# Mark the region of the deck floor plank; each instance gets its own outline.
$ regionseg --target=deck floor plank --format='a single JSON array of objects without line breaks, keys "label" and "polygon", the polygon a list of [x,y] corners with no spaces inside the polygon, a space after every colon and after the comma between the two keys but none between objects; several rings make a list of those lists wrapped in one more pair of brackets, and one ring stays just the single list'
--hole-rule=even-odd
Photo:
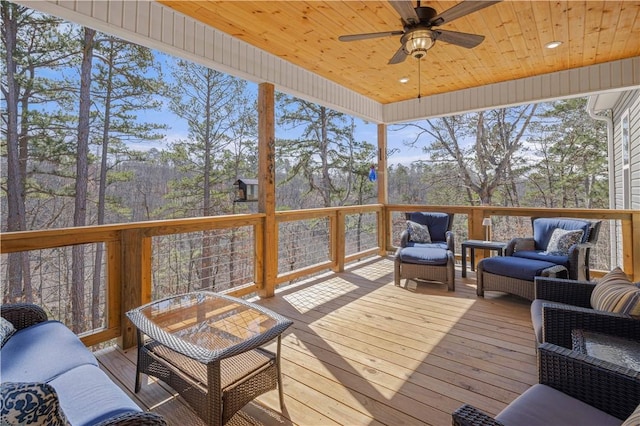
[{"label": "deck floor plank", "polygon": [[[448,292],[442,284],[407,282],[398,287],[393,284],[393,261],[389,258],[377,258],[349,265],[342,273],[325,273],[278,290],[275,297],[256,302],[293,320],[294,324],[284,333],[282,341],[282,366],[286,409],[280,413],[277,391],[264,394],[248,405],[230,422],[235,425],[261,424],[266,425],[450,425],[450,413],[463,403],[471,403],[493,416],[537,380],[535,342],[530,320],[529,303],[514,296],[490,292],[483,298],[477,298],[473,271],[465,279],[456,271],[456,292]],[[164,383],[144,376],[142,390],[133,394],[136,357],[135,349],[107,348],[96,353],[102,367],[142,408],[163,414],[171,425],[203,425],[183,399]]]}]

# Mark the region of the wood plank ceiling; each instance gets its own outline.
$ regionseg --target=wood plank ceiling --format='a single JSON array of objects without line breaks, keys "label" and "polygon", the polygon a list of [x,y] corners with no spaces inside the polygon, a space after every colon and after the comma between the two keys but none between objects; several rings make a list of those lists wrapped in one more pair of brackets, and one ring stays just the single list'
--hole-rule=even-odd
[{"label": "wood plank ceiling", "polygon": [[[479,34],[487,37],[478,47],[467,49],[438,41],[421,61],[419,78],[417,60],[410,57],[400,64],[388,65],[388,61],[400,46],[400,35],[350,42],[340,42],[337,37],[347,34],[402,30],[399,15],[387,1],[214,1],[190,1],[160,0],[159,2],[239,39],[324,77],[376,101],[385,104],[416,98],[419,91],[422,97],[628,58],[640,56],[640,1],[504,1],[443,25],[440,29]],[[455,5],[455,1],[423,1],[421,6],[429,6],[441,12]],[[552,41],[562,41],[562,45],[555,49],[546,49],[544,45]],[[399,83],[402,76],[410,80],[406,83]]]}]

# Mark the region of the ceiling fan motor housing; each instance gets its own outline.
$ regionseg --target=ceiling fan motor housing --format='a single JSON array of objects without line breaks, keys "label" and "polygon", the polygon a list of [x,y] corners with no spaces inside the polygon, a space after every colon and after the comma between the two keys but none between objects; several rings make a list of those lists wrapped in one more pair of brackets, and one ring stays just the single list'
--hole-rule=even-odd
[{"label": "ceiling fan motor housing", "polygon": [[421,23],[426,24],[430,22],[437,14],[436,10],[430,7],[424,7],[420,6],[415,8],[416,14],[417,14],[419,18]]}]

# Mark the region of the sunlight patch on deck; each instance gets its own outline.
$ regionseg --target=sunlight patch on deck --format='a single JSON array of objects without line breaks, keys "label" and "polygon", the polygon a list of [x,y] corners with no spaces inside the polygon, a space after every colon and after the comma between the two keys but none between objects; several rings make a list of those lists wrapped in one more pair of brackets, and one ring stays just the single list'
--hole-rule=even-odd
[{"label": "sunlight patch on deck", "polygon": [[384,279],[390,282],[393,280],[393,259],[381,259],[374,263],[362,266],[359,266],[355,269],[349,271],[351,274],[373,281]]},{"label": "sunlight patch on deck", "polygon": [[335,278],[309,287],[301,288],[290,294],[284,295],[283,298],[285,300],[300,313],[306,313],[326,303],[333,301],[358,288],[357,286],[339,278]]}]

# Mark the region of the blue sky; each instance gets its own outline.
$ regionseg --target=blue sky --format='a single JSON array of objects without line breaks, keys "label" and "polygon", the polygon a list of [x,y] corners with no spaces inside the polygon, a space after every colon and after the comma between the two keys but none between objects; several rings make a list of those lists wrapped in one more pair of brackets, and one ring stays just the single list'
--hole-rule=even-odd
[{"label": "blue sky", "polygon": [[[186,139],[188,132],[187,123],[182,119],[169,110],[166,100],[163,100],[162,122],[168,126],[163,141],[159,142],[146,142],[131,144],[132,148],[137,150],[164,149],[171,143],[180,139]],[[415,137],[415,131],[408,129],[401,131],[392,130],[392,126],[389,126],[387,138],[388,150],[396,149],[401,151],[390,156],[388,163],[393,164],[403,163],[407,165],[424,155],[421,149],[404,146],[404,141],[411,140]],[[367,123],[356,117],[356,140],[365,141],[377,146],[377,125],[373,123]],[[171,56],[156,52],[156,59],[163,69],[163,76],[166,81],[171,82],[170,66],[173,61]],[[156,121],[159,112],[154,110],[138,113],[140,120]],[[297,136],[294,131],[289,131],[281,127],[276,127],[276,138],[293,138]],[[247,86],[249,91],[257,97],[257,87],[255,83],[249,82]]]}]

